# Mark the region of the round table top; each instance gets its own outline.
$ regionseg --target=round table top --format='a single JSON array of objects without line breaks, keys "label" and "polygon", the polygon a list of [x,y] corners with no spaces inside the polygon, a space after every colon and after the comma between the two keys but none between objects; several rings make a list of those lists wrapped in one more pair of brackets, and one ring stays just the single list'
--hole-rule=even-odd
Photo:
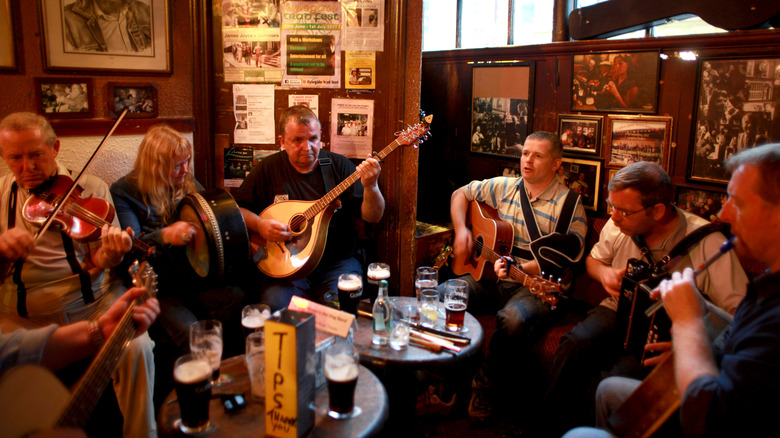
[{"label": "round table top", "polygon": [[[223,360],[221,364],[221,373],[231,377],[232,381],[212,389],[212,399],[210,403],[210,419],[217,429],[204,437],[213,438],[244,436],[265,436],[265,403],[252,400],[249,378],[243,354]],[[362,413],[356,417],[346,420],[335,420],[326,415],[329,394],[326,385],[315,394],[315,425],[309,436],[314,437],[359,437],[375,435],[379,433],[388,417],[388,398],[384,387],[374,374],[361,364],[355,395],[355,404],[361,408]],[[161,437],[186,436],[175,427],[174,423],[180,419],[180,410],[174,389],[168,396],[161,406],[158,421],[158,432]],[[233,414],[225,413],[220,398],[214,394],[244,392],[248,405],[242,410]]]},{"label": "round table top", "polygon": [[[422,365],[445,365],[453,363],[473,354],[478,351],[482,344],[484,335],[481,325],[471,314],[467,312],[464,319],[465,331],[457,334],[470,338],[471,342],[458,353],[451,353],[445,350],[437,353],[423,347],[410,343],[406,349],[399,351],[393,350],[389,345],[379,346],[372,344],[372,319],[358,315],[357,321],[359,327],[354,336],[354,343],[360,354],[362,364],[391,363],[395,365],[416,367]],[[398,303],[416,304],[418,300],[414,297],[390,297],[391,302]],[[442,303],[440,303],[440,315],[436,329],[447,332],[444,328],[444,320],[441,316]],[[361,302],[361,309],[367,309],[368,301]]]}]

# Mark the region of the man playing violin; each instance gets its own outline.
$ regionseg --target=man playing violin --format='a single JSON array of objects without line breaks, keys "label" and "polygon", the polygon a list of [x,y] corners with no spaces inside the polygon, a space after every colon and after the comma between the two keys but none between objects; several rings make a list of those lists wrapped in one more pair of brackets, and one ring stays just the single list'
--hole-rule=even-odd
[{"label": "man playing violin", "polygon": [[[31,113],[14,113],[4,118],[0,124],[0,153],[13,174],[0,177],[0,256],[5,267],[0,288],[0,330],[7,333],[18,328],[32,329],[54,323],[64,325],[80,321],[96,319],[126,291],[122,282],[110,269],[118,265],[132,246],[132,236],[117,227],[117,220],[103,226],[98,241],[82,242],[72,239],[64,229],[54,224],[43,234],[35,236],[42,226],[30,222],[22,215],[25,202],[48,185],[50,180],[57,175],[70,175],[69,170],[56,162],[60,144],[51,126],[45,118]],[[146,333],[131,342],[120,359],[112,376],[119,406],[124,418],[124,436],[157,436],[152,395],[154,369],[152,351],[154,344]],[[102,198],[111,203],[111,198],[107,184],[95,176],[83,175],[79,182],[84,195]]]}]

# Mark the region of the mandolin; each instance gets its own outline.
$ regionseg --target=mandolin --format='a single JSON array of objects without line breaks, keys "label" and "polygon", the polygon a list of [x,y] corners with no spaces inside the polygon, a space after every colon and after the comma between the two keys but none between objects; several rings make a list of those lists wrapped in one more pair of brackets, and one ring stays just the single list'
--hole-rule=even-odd
[{"label": "mandolin", "polygon": [[151,266],[144,262],[140,264],[136,261],[130,268],[134,286],[146,287],[147,292],[131,302],[112,334],[107,340],[71,394],[56,377],[45,368],[35,365],[25,365],[13,368],[4,374],[0,380],[0,436],[7,438],[19,438],[41,429],[58,428],[83,428],[110,380],[117,363],[123,351],[133,337],[136,329],[132,317],[132,309],[156,294],[156,275]]},{"label": "mandolin", "polygon": [[[267,242],[254,232],[250,237],[250,245],[253,259],[259,270],[271,277],[295,280],[305,277],[313,271],[319,262],[324,252],[330,220],[336,209],[338,196],[360,179],[357,170],[317,201],[303,201],[295,200],[278,202],[267,207],[258,215],[262,219],[273,219],[287,225],[293,236],[291,240],[286,242]],[[381,151],[374,156],[381,161],[399,146],[421,143],[427,136],[433,115],[425,116],[423,121],[401,132],[396,139]]]}]

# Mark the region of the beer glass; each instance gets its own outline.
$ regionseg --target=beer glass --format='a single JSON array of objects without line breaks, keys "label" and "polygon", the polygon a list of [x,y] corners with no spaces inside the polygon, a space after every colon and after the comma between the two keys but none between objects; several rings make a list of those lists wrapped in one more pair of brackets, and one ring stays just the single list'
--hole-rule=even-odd
[{"label": "beer glass", "polygon": [[339,275],[338,283],[339,305],[341,310],[357,316],[358,305],[362,297],[362,279],[360,275],[352,273],[347,273]]},{"label": "beer glass", "polygon": [[390,273],[389,265],[385,263],[370,263],[367,269],[367,282],[365,290],[366,296],[372,304],[378,295],[378,285],[380,280],[384,279],[389,281]]},{"label": "beer glass", "polygon": [[257,400],[265,400],[265,354],[264,331],[260,331],[251,333],[247,336],[246,341],[245,359],[250,379],[252,396]]},{"label": "beer glass", "polygon": [[415,285],[416,296],[419,302],[420,298],[420,292],[425,289],[436,289],[438,285],[438,269],[434,267],[424,266],[417,268],[416,272]]},{"label": "beer glass", "polygon": [[451,279],[446,281],[445,285],[444,300],[446,315],[446,328],[451,331],[464,331],[464,321],[468,300],[468,285],[465,280],[455,279]]},{"label": "beer glass", "polygon": [[335,419],[347,419],[358,415],[363,411],[354,404],[354,396],[358,378],[359,366],[359,355],[357,350],[351,342],[344,338],[336,337],[334,343],[325,351],[324,362],[324,371],[327,382],[329,397],[329,406],[327,415]]},{"label": "beer glass", "polygon": [[211,381],[211,367],[206,359],[187,353],[176,360],[173,369],[176,393],[181,413],[181,420],[176,425],[184,434],[197,434],[213,429],[209,420],[209,407],[212,386]]},{"label": "beer glass", "polygon": [[438,312],[439,294],[437,289],[423,289],[420,293],[420,321],[423,326],[431,328],[435,328],[438,321]]},{"label": "beer glass", "polygon": [[262,331],[265,322],[271,315],[271,310],[269,306],[265,304],[253,304],[245,306],[242,310],[241,321],[245,338],[250,334],[258,331]]},{"label": "beer glass", "polygon": [[223,333],[221,321],[215,320],[201,320],[192,324],[190,328],[190,350],[192,354],[206,359],[210,364],[212,371],[212,385],[218,385],[230,381],[228,376],[220,377],[220,365],[223,347]]}]

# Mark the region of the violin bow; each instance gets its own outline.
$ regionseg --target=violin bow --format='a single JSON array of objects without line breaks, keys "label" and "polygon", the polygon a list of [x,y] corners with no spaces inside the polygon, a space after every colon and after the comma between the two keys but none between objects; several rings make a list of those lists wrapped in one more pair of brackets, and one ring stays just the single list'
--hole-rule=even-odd
[{"label": "violin bow", "polygon": [[82,168],[74,179],[72,184],[60,202],[55,205],[52,211],[44,222],[40,230],[35,234],[34,238],[35,244],[41,238],[48,229],[51,224],[53,219],[65,205],[64,201],[70,198],[82,176],[97,154],[104,144],[116,129],[128,111],[128,108],[124,108],[123,110],[108,132],[104,137],[86,163]]}]

